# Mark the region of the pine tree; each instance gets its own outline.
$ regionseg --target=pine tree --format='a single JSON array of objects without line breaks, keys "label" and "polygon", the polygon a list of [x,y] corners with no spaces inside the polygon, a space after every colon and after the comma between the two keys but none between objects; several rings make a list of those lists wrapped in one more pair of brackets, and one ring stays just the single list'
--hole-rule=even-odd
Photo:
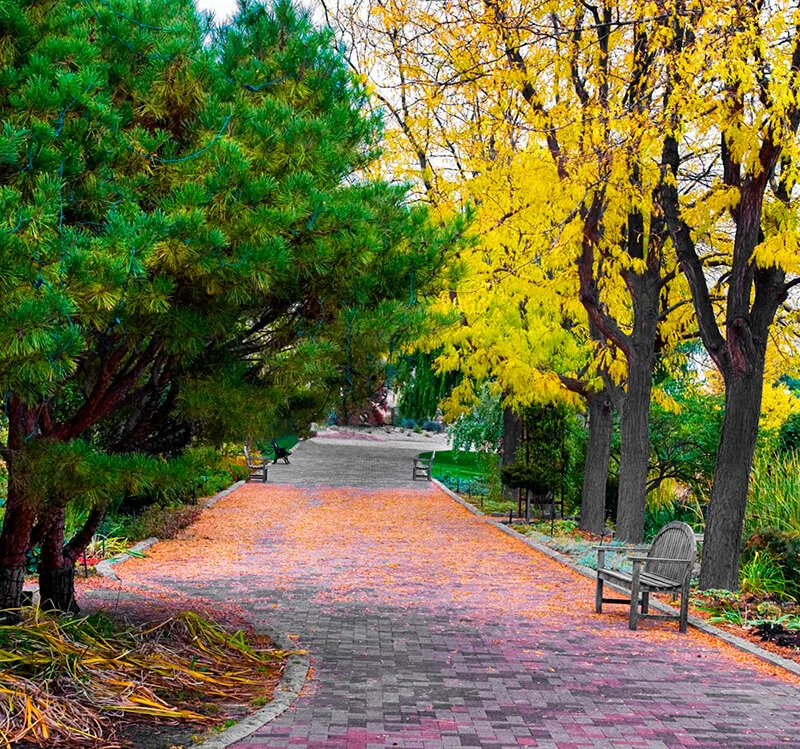
[{"label": "pine tree", "polygon": [[408,284],[426,285],[452,247],[458,227],[432,228],[423,210],[407,207],[405,188],[360,177],[376,154],[381,130],[377,118],[365,113],[366,96],[327,35],[285,2],[270,9],[248,2],[228,26],[213,29],[188,0],[116,1],[102,4],[32,3],[14,10],[0,30],[4,66],[0,83],[0,111],[5,124],[0,149],[0,199],[5,217],[0,240],[4,308],[0,318],[0,366],[10,435],[2,453],[9,470],[9,494],[0,544],[0,609],[18,605],[25,554],[36,539],[48,548],[39,574],[67,578],[50,602],[59,609],[71,604],[71,552],[92,533],[102,513],[102,501],[73,541],[63,539],[62,509],[70,493],[35,498],[28,454],[44,445],[89,439],[106,453],[122,453],[146,438],[156,452],[167,452],[175,420],[213,438],[264,436],[296,406],[308,414],[345,389],[354,393],[373,387],[391,338],[412,333],[420,313],[408,305]]}]

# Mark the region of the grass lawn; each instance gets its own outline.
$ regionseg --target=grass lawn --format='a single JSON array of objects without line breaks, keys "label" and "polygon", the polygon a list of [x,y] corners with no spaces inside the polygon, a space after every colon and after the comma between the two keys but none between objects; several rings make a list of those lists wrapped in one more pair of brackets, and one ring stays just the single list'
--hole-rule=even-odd
[{"label": "grass lawn", "polygon": [[[482,478],[484,473],[483,462],[484,458],[481,454],[474,452],[436,451],[433,467],[433,476],[438,479],[444,478],[473,480]],[[431,451],[420,453],[420,459],[426,459],[430,457]]]},{"label": "grass lawn", "polygon": [[[287,434],[275,439],[275,440],[280,447],[291,450],[298,444],[299,440],[297,436],[293,434]],[[273,456],[273,451],[271,441],[267,442],[259,442],[257,445],[259,452],[267,457]]]}]

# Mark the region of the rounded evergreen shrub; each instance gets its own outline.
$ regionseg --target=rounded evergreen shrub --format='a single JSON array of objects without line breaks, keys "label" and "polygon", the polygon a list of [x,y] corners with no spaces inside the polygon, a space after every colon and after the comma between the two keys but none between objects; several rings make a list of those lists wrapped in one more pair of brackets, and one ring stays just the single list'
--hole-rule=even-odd
[{"label": "rounded evergreen shrub", "polygon": [[790,415],[781,427],[778,440],[778,449],[782,452],[787,452],[800,451],[800,413],[795,413]]},{"label": "rounded evergreen shrub", "polygon": [[439,422],[430,420],[425,420],[422,424],[422,428],[423,430],[435,433],[442,433],[443,429],[443,425]]}]

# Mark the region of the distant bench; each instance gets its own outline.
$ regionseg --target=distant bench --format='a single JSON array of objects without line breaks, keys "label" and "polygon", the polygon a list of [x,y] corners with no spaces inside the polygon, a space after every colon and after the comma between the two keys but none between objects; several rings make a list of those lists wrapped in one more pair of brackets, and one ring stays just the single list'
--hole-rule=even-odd
[{"label": "distant bench", "polygon": [[428,458],[422,458],[418,457],[413,460],[413,481],[419,478],[431,481],[432,476],[432,468],[436,452],[434,450]]},{"label": "distant bench", "polygon": [[252,457],[246,443],[243,447],[246,463],[246,465],[250,472],[250,476],[249,480],[260,481],[266,483],[268,479],[268,465],[266,459],[262,456]]}]

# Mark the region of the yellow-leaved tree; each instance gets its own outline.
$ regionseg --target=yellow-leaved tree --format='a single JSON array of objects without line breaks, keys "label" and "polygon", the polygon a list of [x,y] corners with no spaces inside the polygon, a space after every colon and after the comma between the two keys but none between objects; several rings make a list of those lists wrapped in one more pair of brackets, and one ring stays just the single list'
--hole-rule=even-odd
[{"label": "yellow-leaved tree", "polygon": [[796,297],[792,290],[800,284],[800,255],[797,251],[800,100],[800,8],[795,1],[768,0],[750,3],[678,2],[660,5],[667,69],[663,89],[668,111],[662,157],[663,178],[661,192],[669,232],[691,292],[703,344],[720,373],[725,390],[725,413],[709,509],[700,585],[704,588],[737,588],[739,552],[751,468],[759,422],[770,339],[782,335],[790,348],[795,335]]},{"label": "yellow-leaved tree", "polygon": [[[496,378],[511,404],[564,396],[568,388],[588,397],[590,416],[589,464],[606,464],[585,482],[583,527],[601,529],[612,399],[621,412],[621,454],[617,536],[632,541],[642,540],[649,451],[649,408],[656,351],[681,339],[692,324],[685,283],[678,277],[661,208],[659,159],[663,132],[653,124],[664,110],[659,87],[664,78],[663,35],[652,30],[652,4],[640,2],[573,3],[557,1],[514,3],[503,0],[458,0],[443,5],[422,0],[373,0],[331,13],[347,31],[357,66],[369,76],[395,127],[390,168],[401,174],[417,174],[428,198],[440,206],[472,201],[477,207],[477,243],[463,260],[468,272],[439,303],[456,309],[462,324],[435,334],[444,348],[442,367],[458,367],[472,378]],[[454,399],[471,395],[471,379],[465,379]],[[596,449],[592,437],[602,434],[603,449]]]}]

